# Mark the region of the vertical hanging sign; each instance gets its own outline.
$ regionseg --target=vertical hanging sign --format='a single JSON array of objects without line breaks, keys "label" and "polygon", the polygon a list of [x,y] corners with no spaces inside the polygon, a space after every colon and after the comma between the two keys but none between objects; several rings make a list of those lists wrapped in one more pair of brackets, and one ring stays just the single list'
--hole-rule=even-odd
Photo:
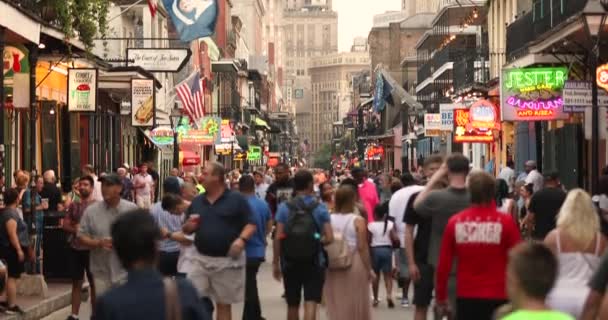
[{"label": "vertical hanging sign", "polygon": [[70,68],[68,71],[68,98],[67,96],[68,111],[73,112],[95,112],[97,99],[97,69],[91,68]]},{"label": "vertical hanging sign", "polygon": [[139,127],[148,127],[153,126],[154,122],[155,106],[155,95],[154,80],[150,79],[132,79],[131,86],[132,125]]}]

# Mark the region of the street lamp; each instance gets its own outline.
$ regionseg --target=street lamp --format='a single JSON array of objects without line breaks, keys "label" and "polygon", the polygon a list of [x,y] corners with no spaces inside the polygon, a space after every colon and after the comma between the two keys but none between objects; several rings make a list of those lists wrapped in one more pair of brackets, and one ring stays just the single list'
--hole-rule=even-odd
[{"label": "street lamp", "polygon": [[585,28],[589,35],[592,41],[589,59],[589,65],[591,69],[592,79],[591,88],[592,86],[592,134],[591,138],[592,142],[591,169],[591,188],[592,194],[598,193],[599,163],[599,113],[598,98],[597,71],[600,56],[599,47],[600,34],[606,19],[606,12],[599,1],[589,1],[583,11],[583,17]]},{"label": "street lamp", "polygon": [[173,130],[173,135],[174,139],[173,144],[173,167],[179,169],[179,154],[178,135],[178,131],[177,129],[181,122],[182,117],[182,113],[177,104],[174,104],[174,108],[171,110],[170,117],[171,126]]}]

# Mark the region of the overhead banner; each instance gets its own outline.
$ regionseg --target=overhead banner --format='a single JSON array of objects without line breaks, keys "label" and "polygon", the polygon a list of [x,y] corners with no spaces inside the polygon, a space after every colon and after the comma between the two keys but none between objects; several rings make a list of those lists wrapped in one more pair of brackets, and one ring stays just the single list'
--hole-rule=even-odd
[{"label": "overhead banner", "polygon": [[424,126],[425,134],[423,134],[427,137],[432,137],[441,136],[442,128],[441,114],[439,113],[426,113],[424,116]]},{"label": "overhead banner", "polygon": [[189,42],[195,39],[211,36],[214,32],[218,13],[218,7],[217,0],[191,0],[187,1],[179,0],[163,0],[164,7],[168,12],[175,28],[183,42]]},{"label": "overhead banner", "polygon": [[179,72],[187,63],[191,55],[190,49],[184,48],[127,48],[127,61],[129,66],[138,66],[150,72]]},{"label": "overhead banner", "polygon": [[73,112],[95,112],[97,99],[97,86],[98,88],[97,79],[97,69],[91,68],[70,68],[68,71],[68,98],[67,96],[68,111]]},{"label": "overhead banner", "polygon": [[153,126],[154,122],[155,104],[155,95],[154,80],[150,79],[132,79],[131,84],[131,96],[132,118],[132,126],[141,127]]},{"label": "overhead banner", "polygon": [[567,119],[569,115],[563,112],[564,103],[563,96],[563,90],[565,83],[568,78],[568,67],[547,67],[545,68],[529,68],[503,69],[501,79],[501,112],[503,121],[524,121],[557,120]]},{"label": "overhead banner", "polygon": [[454,109],[454,137],[453,141],[459,143],[467,142],[476,143],[489,143],[494,141],[494,135],[493,130],[500,130],[500,124],[498,120],[498,113],[494,104],[486,100],[479,100],[468,109]]}]

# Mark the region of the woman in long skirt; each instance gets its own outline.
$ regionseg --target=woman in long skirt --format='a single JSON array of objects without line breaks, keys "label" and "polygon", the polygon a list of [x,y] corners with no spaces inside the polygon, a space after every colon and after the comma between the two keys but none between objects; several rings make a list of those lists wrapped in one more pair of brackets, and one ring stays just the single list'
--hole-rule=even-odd
[{"label": "woman in long skirt", "polygon": [[352,265],[348,268],[343,270],[328,270],[324,288],[324,296],[329,320],[371,320],[370,283],[376,276],[372,269],[368,245],[367,225],[364,219],[354,213],[356,194],[350,186],[341,186],[335,194],[335,212],[331,217],[331,223],[334,234],[340,233],[353,253]]}]

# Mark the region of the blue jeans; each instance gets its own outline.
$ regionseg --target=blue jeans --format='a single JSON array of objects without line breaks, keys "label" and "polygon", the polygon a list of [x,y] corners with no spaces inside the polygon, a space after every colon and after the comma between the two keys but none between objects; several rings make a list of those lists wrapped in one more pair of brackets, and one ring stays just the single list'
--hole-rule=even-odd
[{"label": "blue jeans", "polygon": [[33,268],[33,272],[36,274],[40,274],[42,271],[42,245],[44,229],[44,213],[41,211],[36,211],[35,216],[35,229],[36,233],[35,236],[35,248],[34,252],[35,254],[35,258]]}]

